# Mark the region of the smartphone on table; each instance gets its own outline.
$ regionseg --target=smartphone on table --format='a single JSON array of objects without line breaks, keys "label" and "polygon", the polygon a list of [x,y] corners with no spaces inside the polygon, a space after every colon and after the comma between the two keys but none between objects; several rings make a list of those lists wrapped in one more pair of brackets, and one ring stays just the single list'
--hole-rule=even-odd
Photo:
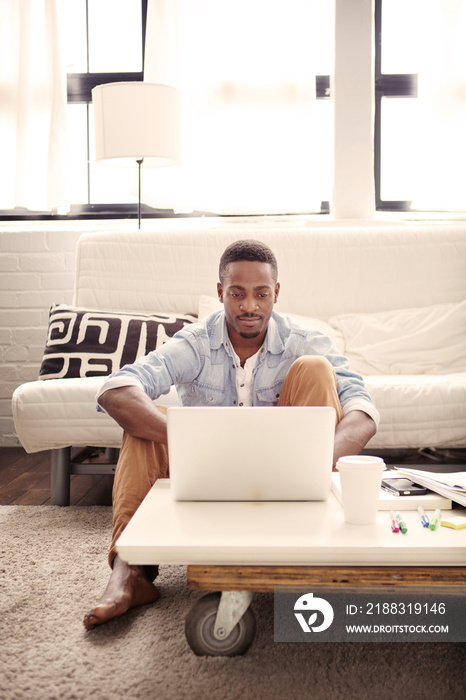
[{"label": "smartphone on table", "polygon": [[415,483],[407,478],[395,477],[393,478],[382,479],[381,485],[384,490],[393,495],[397,496],[420,495],[427,494],[427,489]]}]

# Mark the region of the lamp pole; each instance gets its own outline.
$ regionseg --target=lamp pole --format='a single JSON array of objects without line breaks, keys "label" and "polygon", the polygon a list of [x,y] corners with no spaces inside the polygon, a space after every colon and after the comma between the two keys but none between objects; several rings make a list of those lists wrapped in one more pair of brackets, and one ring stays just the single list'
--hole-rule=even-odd
[{"label": "lamp pole", "polygon": [[139,159],[137,159],[138,167],[138,229],[142,228],[141,227],[141,166],[143,162],[143,158]]}]

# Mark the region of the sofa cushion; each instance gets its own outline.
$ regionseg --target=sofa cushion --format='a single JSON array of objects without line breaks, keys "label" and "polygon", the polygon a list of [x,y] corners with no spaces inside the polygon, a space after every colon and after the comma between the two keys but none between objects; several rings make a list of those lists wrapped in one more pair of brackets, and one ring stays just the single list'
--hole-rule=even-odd
[{"label": "sofa cushion", "polygon": [[344,353],[348,358],[353,369],[364,375],[392,375],[449,374],[466,370],[466,300],[459,303],[438,304],[426,307],[401,309],[374,313],[348,314],[334,316],[328,320],[331,326],[342,333],[344,340]]},{"label": "sofa cushion", "polygon": [[[466,373],[442,376],[379,376],[365,377],[366,385],[381,415],[379,429],[368,445],[368,449],[416,449],[420,447],[439,447],[466,448]],[[28,453],[76,445],[89,445],[107,447],[121,447],[122,429],[109,415],[96,411],[95,397],[101,386],[103,377],[89,377],[84,379],[57,379],[53,381],[35,381],[23,384],[14,391],[12,402],[13,414],[19,440]],[[173,386],[169,393],[158,398],[155,403],[163,406],[180,405],[176,391]]]},{"label": "sofa cushion", "polygon": [[[95,377],[55,379],[51,381],[34,381],[22,384],[15,391],[12,398],[12,408],[18,437],[27,452],[33,452],[66,447],[71,445],[80,446],[89,444],[96,447],[120,447],[123,430],[107,413],[97,412],[95,398],[101,387],[105,377]],[[181,405],[174,385],[168,393],[156,399],[156,405],[168,407]]]},{"label": "sofa cushion", "polygon": [[162,312],[150,315],[102,311],[75,307],[62,304],[54,304],[50,310],[47,340],[39,375],[41,379],[105,376],[153,350],[161,345],[185,325],[197,321],[197,315]]}]

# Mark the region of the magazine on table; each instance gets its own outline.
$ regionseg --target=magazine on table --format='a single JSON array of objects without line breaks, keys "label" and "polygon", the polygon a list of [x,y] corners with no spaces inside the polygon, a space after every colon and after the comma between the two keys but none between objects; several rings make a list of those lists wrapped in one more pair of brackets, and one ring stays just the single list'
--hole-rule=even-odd
[{"label": "magazine on table", "polygon": [[425,487],[466,507],[466,472],[439,472],[423,471],[416,469],[408,469],[401,467],[396,467],[396,472],[401,475],[412,480],[415,483]]}]

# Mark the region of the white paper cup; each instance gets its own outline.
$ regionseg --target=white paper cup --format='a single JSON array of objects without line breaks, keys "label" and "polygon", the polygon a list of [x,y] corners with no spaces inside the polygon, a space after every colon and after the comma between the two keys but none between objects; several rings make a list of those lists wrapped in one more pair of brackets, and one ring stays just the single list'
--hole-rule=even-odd
[{"label": "white paper cup", "polygon": [[336,466],[340,473],[342,500],[345,521],[348,523],[361,525],[374,523],[376,521],[381,484],[382,473],[385,467],[383,459],[379,457],[362,455],[346,456],[339,459]]}]

